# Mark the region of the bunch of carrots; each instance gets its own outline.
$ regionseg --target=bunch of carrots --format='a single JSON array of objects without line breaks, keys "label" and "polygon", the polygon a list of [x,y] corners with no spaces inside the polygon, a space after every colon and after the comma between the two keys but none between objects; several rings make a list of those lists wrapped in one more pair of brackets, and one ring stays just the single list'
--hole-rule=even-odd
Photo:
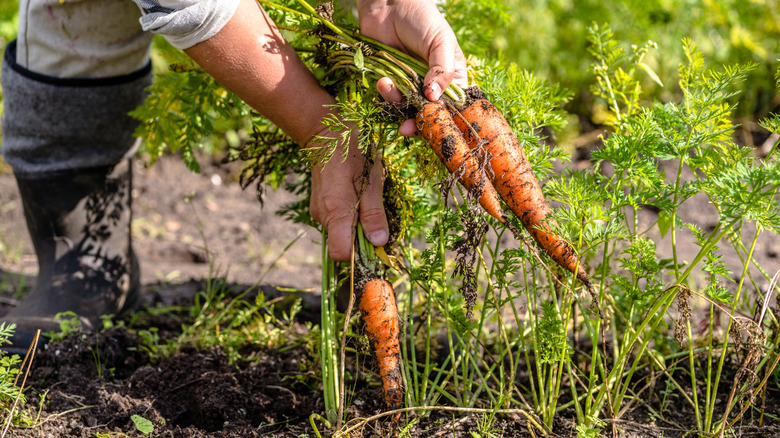
[{"label": "bunch of carrots", "polygon": [[[524,151],[507,120],[477,87],[466,92],[452,83],[439,101],[433,102],[423,97],[421,79],[429,67],[421,60],[352,31],[346,31],[322,16],[304,0],[297,1],[308,13],[308,17],[320,22],[323,28],[317,35],[332,48],[327,57],[332,68],[353,70],[364,76],[390,77],[398,89],[415,108],[417,129],[447,169],[458,178],[459,183],[476,199],[484,210],[501,223],[511,228],[508,218],[502,207],[502,201],[519,220],[541,249],[560,266],[577,276],[593,294],[591,282],[574,249],[567,241],[552,231],[549,207]],[[392,408],[401,407],[403,402],[400,367],[399,326],[394,292],[390,283],[378,276],[369,276],[359,282],[357,296],[366,334],[369,338],[378,363],[387,405]],[[260,0],[265,3],[296,15],[300,12]]]},{"label": "bunch of carrots", "polygon": [[[590,289],[591,283],[572,246],[565,240],[552,232],[549,217],[551,210],[545,199],[538,181],[534,175],[523,148],[506,119],[496,107],[483,96],[467,102],[462,110],[441,100],[436,102],[425,101],[420,106],[416,116],[417,129],[449,171],[459,175],[459,182],[474,196],[485,211],[503,224],[508,225],[507,218],[501,206],[501,199],[517,217],[542,250],[563,268],[573,273]],[[481,163],[479,152],[485,148]],[[490,164],[485,170],[485,162]]]}]

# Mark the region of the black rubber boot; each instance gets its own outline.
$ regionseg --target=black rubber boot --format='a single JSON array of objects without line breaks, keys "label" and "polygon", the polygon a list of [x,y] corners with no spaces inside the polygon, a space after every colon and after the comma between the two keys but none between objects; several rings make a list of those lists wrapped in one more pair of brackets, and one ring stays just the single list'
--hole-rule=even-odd
[{"label": "black rubber boot", "polygon": [[12,346],[3,348],[17,354],[26,351],[38,329],[44,332],[60,329],[54,315],[71,310],[78,316],[84,329],[89,330],[100,328],[102,315],[118,313],[134,304],[140,285],[139,267],[131,245],[130,231],[132,178],[129,159],[115,166],[89,169],[68,173],[61,172],[43,177],[37,173],[33,179],[16,173],[17,182],[22,198],[25,216],[39,262],[38,280],[32,292],[4,317],[3,322],[17,324]]},{"label": "black rubber boot", "polygon": [[133,133],[139,122],[127,114],[144,101],[146,87],[151,83],[151,64],[122,76],[99,78],[64,78],[45,75],[28,69],[17,62],[16,45],[14,40],[7,45],[3,58],[1,79],[4,110],[2,114],[2,153],[6,162],[13,168],[22,197],[26,218],[39,263],[38,281],[29,295],[0,321],[17,324],[13,345],[0,347],[13,352],[25,352],[37,330],[48,331],[60,329],[54,318],[57,313],[71,311],[78,315],[84,329],[100,329],[100,315],[117,313],[132,303],[139,287],[139,269],[130,242],[130,220],[131,172],[129,158],[133,155],[135,139]]}]

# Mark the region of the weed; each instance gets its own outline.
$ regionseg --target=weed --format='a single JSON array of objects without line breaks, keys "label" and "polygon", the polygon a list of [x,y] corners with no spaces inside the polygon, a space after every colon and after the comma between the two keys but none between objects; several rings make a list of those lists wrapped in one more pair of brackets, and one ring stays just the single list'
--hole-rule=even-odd
[{"label": "weed", "polygon": [[596,438],[601,436],[602,429],[606,426],[606,423],[597,418],[593,418],[591,419],[593,426],[587,426],[584,424],[579,424],[576,426],[577,438]]},{"label": "weed", "polygon": [[139,432],[145,435],[151,434],[154,430],[154,424],[149,420],[139,415],[135,414],[131,416],[131,420],[134,424]]},{"label": "weed", "polygon": [[92,355],[98,378],[103,378],[104,369],[100,349],[100,332],[104,329],[112,326],[111,319],[114,315],[101,315],[101,326],[97,328],[94,334],[94,344],[90,344],[87,339],[89,335],[83,329],[83,324],[79,316],[75,313],[71,311],[57,313],[54,318],[59,324],[59,331],[48,332],[46,335],[51,342],[58,342],[70,336],[78,336],[79,341],[87,345],[87,347]]},{"label": "weed", "polygon": [[[17,355],[7,355],[0,349],[0,402],[4,407],[17,396],[17,390],[15,386],[16,379],[20,372],[19,366],[21,363],[21,358]],[[0,345],[8,343],[16,327],[15,324],[0,323]],[[25,401],[23,397],[20,401],[24,403]]]},{"label": "weed", "polygon": [[192,307],[181,309],[162,308],[148,310],[153,313],[161,312],[170,313],[182,322],[182,331],[175,337],[162,339],[158,328],[152,327],[146,328],[136,331],[141,340],[137,348],[146,352],[153,363],[171,356],[187,345],[205,349],[220,346],[227,356],[230,362],[249,359],[243,355],[246,348],[253,347],[264,349],[306,344],[305,330],[298,330],[295,321],[295,317],[302,307],[300,299],[293,300],[284,310],[276,310],[276,300],[269,302],[262,293],[257,293],[253,298],[247,299],[255,291],[251,288],[238,294],[230,287],[224,279],[215,279],[206,283],[206,289],[199,292]]},{"label": "weed", "polygon": [[496,417],[496,411],[494,410],[483,412],[480,420],[477,425],[477,430],[470,432],[473,438],[495,438],[501,435],[501,431],[494,428]]},{"label": "weed", "polygon": [[[39,330],[34,337],[26,355],[23,360],[17,355],[8,355],[0,349],[0,417],[4,425],[0,437],[4,437],[11,426],[30,426],[37,423],[37,419],[32,418],[28,413],[17,408],[27,402],[23,392],[35,355],[40,335]],[[9,343],[16,325],[0,323],[0,345]]]},{"label": "weed", "polygon": [[54,331],[46,334],[50,341],[51,342],[58,342],[73,334],[82,333],[82,322],[77,314],[72,311],[65,311],[67,312],[62,312],[55,315],[54,320],[58,322],[59,326],[59,331]]},{"label": "weed", "polygon": [[[182,332],[173,338],[161,339],[158,327],[143,328],[137,332],[141,340],[137,348],[149,354],[149,359],[154,362],[170,357],[186,345],[205,349],[219,346],[226,354],[230,363],[250,359],[243,356],[244,350],[250,347],[263,348],[281,348],[286,346],[307,344],[308,339],[296,329],[295,317],[301,309],[301,300],[268,300],[257,287],[264,277],[264,273],[255,285],[239,292],[227,282],[227,271],[223,274],[215,262],[197,212],[193,206],[192,211],[197,223],[197,227],[209,268],[209,274],[204,282],[204,287],[196,295],[192,306],[185,308],[162,307],[145,310],[151,313],[167,313],[182,321]],[[280,256],[295,242],[291,242],[282,252]],[[277,310],[277,304],[281,304],[282,310]],[[184,200],[191,205],[189,196]],[[132,320],[128,326],[134,326]]]}]

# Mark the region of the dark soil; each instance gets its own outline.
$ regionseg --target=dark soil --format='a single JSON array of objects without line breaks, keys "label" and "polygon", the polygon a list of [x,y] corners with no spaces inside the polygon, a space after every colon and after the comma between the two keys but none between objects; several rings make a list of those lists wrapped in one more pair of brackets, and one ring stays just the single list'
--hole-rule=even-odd
[{"label": "dark soil", "polygon": [[[144,293],[140,311],[145,317],[132,319],[133,329],[114,328],[95,334],[69,337],[38,353],[26,384],[28,401],[22,408],[41,421],[35,427],[10,429],[8,437],[103,437],[142,436],[130,417],[137,414],[155,424],[154,437],[314,437],[308,416],[323,412],[324,406],[316,375],[316,356],[303,345],[282,350],[268,349],[241,352],[247,360],[230,364],[222,348],[201,350],[185,345],[178,354],[157,362],[139,348],[139,328],[157,327],[161,337],[175,336],[182,322],[169,314],[142,313],[157,304],[188,306],[207,278],[223,276],[240,291],[258,282],[290,289],[305,302],[298,322],[317,321],[319,296],[319,234],[316,230],[287,222],[273,213],[292,198],[283,191],[271,193],[262,209],[252,191],[242,191],[235,181],[236,168],[204,162],[202,174],[191,173],[176,158],[165,158],[149,169],[136,162],[134,239],[143,270]],[[37,264],[27,236],[13,177],[5,171],[0,176],[0,248],[5,248],[0,257],[1,315],[32,283]],[[691,430],[694,419],[688,405],[678,396],[662,407],[663,376],[642,376],[655,382],[641,397],[647,402],[625,413],[614,423],[620,437],[682,437]],[[523,437],[539,436],[525,417],[515,414],[499,415],[491,429],[492,435],[475,435],[483,418],[480,414],[433,411],[430,415],[414,414],[410,434],[417,437],[461,437],[484,436]],[[731,436],[780,437],[780,389],[771,382],[763,402],[767,412],[760,427],[758,411],[751,411]],[[347,418],[367,417],[381,412],[381,388],[350,360],[349,372],[357,377]],[[350,436],[393,436],[397,427],[385,420],[370,422]],[[574,411],[558,414],[553,436],[574,437]],[[761,241],[760,260],[777,266],[778,248],[777,240]],[[712,221],[706,208],[699,211],[703,227]],[[262,292],[279,295],[280,289],[264,285]],[[731,377],[739,367],[736,361],[729,364]],[[664,413],[663,420],[653,416],[651,410]],[[652,220],[652,212],[647,212],[640,220]],[[677,380],[684,383],[690,380],[682,373]],[[318,421],[320,433],[328,429]],[[129,314],[122,319],[130,326]]]}]

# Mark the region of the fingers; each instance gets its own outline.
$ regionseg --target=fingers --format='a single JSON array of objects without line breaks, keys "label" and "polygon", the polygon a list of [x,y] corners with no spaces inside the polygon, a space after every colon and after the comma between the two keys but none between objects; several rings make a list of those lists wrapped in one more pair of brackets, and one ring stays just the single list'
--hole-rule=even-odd
[{"label": "fingers", "polygon": [[321,168],[317,167],[312,169],[312,194],[310,200],[310,213],[313,219],[323,226],[328,234],[329,255],[335,260],[342,261],[350,260],[351,241],[357,195],[352,182],[352,171],[338,168],[344,165],[337,160],[332,160]]},{"label": "fingers", "polygon": [[425,78],[423,89],[426,98],[431,101],[437,101],[441,96],[443,91],[450,83],[454,74],[454,68],[451,66],[435,63],[430,66]]},{"label": "fingers", "polygon": [[408,119],[400,124],[398,131],[400,135],[405,136],[415,136],[415,137],[419,135],[417,129],[416,124],[414,119]]},{"label": "fingers", "polygon": [[[312,216],[323,226],[327,233],[329,254],[331,258],[337,261],[348,261],[350,257],[353,223],[353,215],[355,202],[337,194],[330,194],[320,200],[320,207],[311,206]],[[315,210],[320,209],[319,214],[315,216]]]},{"label": "fingers", "polygon": [[452,82],[456,85],[462,88],[465,88],[469,86],[468,79],[468,74],[466,58],[459,45],[458,44],[457,49],[455,56],[455,73],[454,71]]},{"label": "fingers", "polygon": [[[383,77],[378,80],[377,85],[377,90],[385,101],[393,103],[400,103],[403,99],[403,95],[397,88],[391,79],[387,77]],[[417,131],[414,120],[412,119],[408,119],[399,125],[399,134],[405,136],[415,136]]]},{"label": "fingers", "polygon": [[[468,87],[468,78],[466,60],[454,34],[448,24],[442,18],[442,23],[438,27],[438,31],[432,39],[428,49],[428,58],[429,69],[424,80],[424,93],[426,98],[432,101],[438,100],[451,82],[462,88]],[[385,101],[399,104],[403,99],[403,95],[390,78],[384,77],[377,82],[377,90]],[[399,126],[399,134],[405,136],[417,136],[417,131],[414,120],[408,119]]]},{"label": "fingers", "polygon": [[384,77],[379,79],[376,86],[379,93],[385,101],[389,102],[398,103],[402,101],[403,97],[402,93],[397,88],[391,79],[387,77]]},{"label": "fingers", "polygon": [[[465,57],[456,40],[454,34],[449,37],[442,34],[430,48],[429,69],[424,80],[424,90],[426,98],[432,101],[438,100],[444,91],[452,82],[461,87],[467,87],[467,71]],[[403,99],[403,95],[390,78],[384,77],[377,81],[377,90],[385,101],[398,103]]]}]

